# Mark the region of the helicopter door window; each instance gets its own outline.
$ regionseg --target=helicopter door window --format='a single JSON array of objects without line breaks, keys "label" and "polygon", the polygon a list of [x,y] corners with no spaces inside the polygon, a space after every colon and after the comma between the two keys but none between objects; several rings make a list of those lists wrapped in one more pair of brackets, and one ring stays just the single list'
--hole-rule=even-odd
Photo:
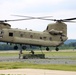
[{"label": "helicopter door window", "polygon": [[30,38],[33,38],[33,35],[30,35]]},{"label": "helicopter door window", "polygon": [[2,33],[3,35],[3,31],[1,30],[0,30],[0,38],[4,37],[3,36]]},{"label": "helicopter door window", "polygon": [[52,39],[50,36],[49,40],[51,41]]},{"label": "helicopter door window", "polygon": [[10,31],[9,36],[13,37],[13,32],[12,34]]},{"label": "helicopter door window", "polygon": [[43,37],[44,40],[46,40],[46,37]]},{"label": "helicopter door window", "polygon": [[3,34],[3,32],[4,31],[0,30],[0,34]]},{"label": "helicopter door window", "polygon": [[20,34],[21,37],[23,37],[23,34]]},{"label": "helicopter door window", "polygon": [[42,37],[39,38],[42,39]]}]

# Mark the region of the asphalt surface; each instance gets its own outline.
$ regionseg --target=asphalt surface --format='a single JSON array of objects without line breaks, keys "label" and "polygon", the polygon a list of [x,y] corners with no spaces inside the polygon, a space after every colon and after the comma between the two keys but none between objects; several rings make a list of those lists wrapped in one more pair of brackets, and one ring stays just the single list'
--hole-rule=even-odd
[{"label": "asphalt surface", "polygon": [[53,56],[55,57],[49,56],[51,57],[47,57],[44,59],[35,59],[37,58],[33,59],[21,59],[23,58],[19,59],[18,56],[10,56],[12,57],[6,56],[0,56],[0,62],[24,62],[38,64],[63,64],[76,65],[76,57],[74,60],[74,57],[67,57],[61,56],[63,57],[59,57],[55,56],[57,57]]}]

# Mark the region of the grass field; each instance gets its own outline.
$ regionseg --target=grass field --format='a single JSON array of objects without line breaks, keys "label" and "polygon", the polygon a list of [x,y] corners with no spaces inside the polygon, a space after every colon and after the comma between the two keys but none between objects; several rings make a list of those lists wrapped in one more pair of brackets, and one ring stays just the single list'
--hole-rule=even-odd
[{"label": "grass field", "polygon": [[19,69],[23,68],[21,69],[25,68],[29,68],[40,69],[44,69],[55,70],[59,70],[72,71],[76,71],[76,65],[56,65],[52,64],[54,65],[49,64],[48,66],[48,64],[44,65],[38,64],[30,64],[23,62],[12,62],[14,63],[10,62],[3,62],[1,63],[0,61],[0,69]]},{"label": "grass field", "polygon": [[[29,68],[42,69],[46,69],[55,70],[59,70],[72,71],[76,71],[76,65],[61,65],[57,64],[59,65],[53,64],[37,64],[22,62],[0,62],[0,69],[12,69],[25,68]],[[43,53],[47,56],[59,56],[59,57],[63,56],[67,56],[74,57],[74,60],[76,60],[76,51],[64,51],[54,52],[56,51],[50,52],[46,52],[46,51]],[[3,52],[0,52],[0,56],[5,56],[3,57],[10,56],[8,57],[13,56],[18,56],[18,51],[5,52],[1,51]],[[34,52],[38,54],[38,53],[42,53],[38,51]],[[24,51],[25,54],[30,53],[25,51]]]},{"label": "grass field", "polygon": [[[43,51],[43,53],[47,56],[54,56],[52,55],[57,56],[76,56],[76,49],[75,51],[71,50],[63,50],[59,51],[58,52],[56,51]],[[19,53],[19,51],[0,51],[0,56],[15,56],[16,54],[16,57]],[[41,51],[35,51],[35,54],[41,54]],[[24,54],[27,54],[31,51],[23,51]]]}]

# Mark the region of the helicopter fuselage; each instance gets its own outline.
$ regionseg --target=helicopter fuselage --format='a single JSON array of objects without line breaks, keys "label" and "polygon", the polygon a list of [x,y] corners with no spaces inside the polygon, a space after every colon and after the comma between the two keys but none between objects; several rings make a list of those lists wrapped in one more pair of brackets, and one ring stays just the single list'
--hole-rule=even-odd
[{"label": "helicopter fuselage", "polygon": [[61,37],[60,39],[61,35],[53,35],[48,32],[44,31],[43,32],[28,30],[15,29],[9,28],[11,29],[1,29],[0,32],[0,41],[10,43],[21,44],[30,45],[43,46],[47,46],[45,47],[49,46],[53,46],[53,47],[61,45],[67,38],[66,36],[62,36],[63,39],[63,41],[61,41]]}]

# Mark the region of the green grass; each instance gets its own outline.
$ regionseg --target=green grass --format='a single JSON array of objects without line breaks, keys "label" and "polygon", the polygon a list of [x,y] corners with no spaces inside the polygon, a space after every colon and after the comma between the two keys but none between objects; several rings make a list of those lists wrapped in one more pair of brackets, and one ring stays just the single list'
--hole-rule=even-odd
[{"label": "green grass", "polygon": [[0,56],[18,56],[18,53],[0,53]]},{"label": "green grass", "polygon": [[54,65],[49,64],[43,65],[45,64],[30,64],[23,62],[13,62],[15,63],[11,62],[0,62],[0,69],[19,69],[23,68],[21,69],[26,68],[40,69],[44,69],[55,70],[59,70],[72,71],[76,71],[76,65],[56,65],[52,64]]},{"label": "green grass", "polygon": [[[45,52],[43,53],[47,56],[74,56],[75,57],[76,56],[76,52]],[[0,56],[18,56],[18,53],[0,53]],[[41,52],[36,52],[36,54],[41,54]],[[29,53],[24,53],[27,54]]]},{"label": "green grass", "polygon": [[[62,53],[62,51],[55,52],[57,51],[52,52],[50,51],[51,52],[48,51],[44,52],[46,51],[42,52],[47,56],[76,56],[76,51],[65,51],[65,49]],[[5,52],[0,52],[0,56],[18,56],[19,52],[19,51],[10,52],[12,51],[9,52],[7,51]],[[28,51],[23,51],[24,54],[28,54],[30,52]],[[35,51],[35,54],[41,54],[41,50],[40,52],[38,51],[39,52]]]},{"label": "green grass", "polygon": [[[67,51],[61,52],[62,51],[55,52],[51,52],[47,51],[49,52],[43,52],[46,56],[69,56],[73,57],[71,56],[76,57],[76,51],[72,51],[66,52]],[[36,54],[41,53],[41,52],[36,52]]]}]

